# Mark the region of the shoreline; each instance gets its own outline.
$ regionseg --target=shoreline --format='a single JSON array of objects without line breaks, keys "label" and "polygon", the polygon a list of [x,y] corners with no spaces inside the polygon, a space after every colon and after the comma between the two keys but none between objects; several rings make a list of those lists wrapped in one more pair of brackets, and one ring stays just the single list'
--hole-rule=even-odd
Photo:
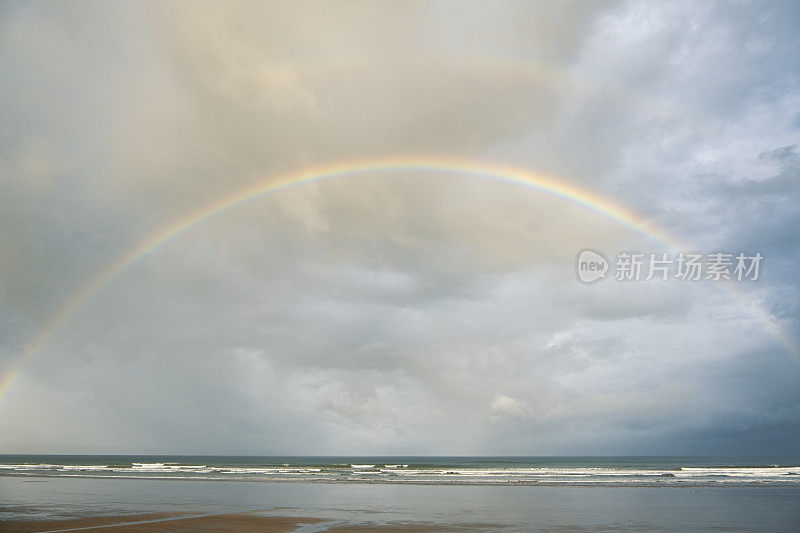
[{"label": "shoreline", "polygon": [[9,533],[51,533],[73,531],[96,531],[105,532],[168,531],[172,532],[209,531],[221,530],[239,532],[263,531],[269,533],[290,532],[303,525],[325,522],[327,519],[307,517],[289,517],[260,515],[254,512],[237,512],[235,513],[193,514],[173,513],[150,513],[130,515],[92,516],[78,518],[47,520],[22,520],[0,521],[0,530]]},{"label": "shoreline", "polygon": [[67,531],[133,532],[142,531],[187,532],[191,531],[276,532],[319,533],[323,531],[349,533],[372,531],[396,532],[485,531],[618,531],[666,529],[679,531],[698,529],[792,531],[800,518],[800,488],[721,486],[688,490],[681,486],[670,490],[648,490],[644,487],[611,487],[617,490],[592,490],[596,487],[552,486],[544,490],[525,487],[361,484],[266,483],[165,483],[154,480],[139,480],[135,483],[116,483],[112,480],[66,478],[24,478],[0,476],[0,531],[11,533],[37,533]]},{"label": "shoreline", "polygon": [[262,515],[255,511],[243,512],[205,514],[153,513],[130,515],[90,516],[79,518],[48,520],[24,520],[0,521],[0,530],[6,533],[63,533],[77,531],[96,531],[104,533],[133,532],[152,532],[187,533],[199,531],[228,531],[242,533],[260,532],[271,533],[288,533],[304,526],[320,524],[320,531],[335,533],[392,532],[400,531],[414,533],[453,531],[475,531],[503,529],[508,527],[500,524],[474,523],[465,523],[444,525],[412,522],[377,523],[364,522],[343,524],[341,520],[328,518]]},{"label": "shoreline", "polygon": [[50,475],[44,474],[0,473],[0,478],[25,479],[83,479],[140,481],[145,480],[157,481],[228,482],[328,485],[377,485],[479,487],[571,487],[594,488],[796,488],[800,490],[800,479],[796,481],[706,481],[674,480],[663,478],[651,481],[565,481],[561,482],[532,480],[506,481],[423,480],[416,481],[409,479],[397,480],[381,479],[328,479],[246,478],[232,478],[211,477],[134,475],[107,476],[72,474],[60,474]]}]

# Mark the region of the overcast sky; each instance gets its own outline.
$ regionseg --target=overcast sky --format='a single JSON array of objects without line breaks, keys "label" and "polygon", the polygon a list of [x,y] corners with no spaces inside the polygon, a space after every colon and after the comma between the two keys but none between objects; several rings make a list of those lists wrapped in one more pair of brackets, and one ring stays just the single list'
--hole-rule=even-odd
[{"label": "overcast sky", "polygon": [[[149,234],[249,185],[316,164],[389,156],[467,158],[551,175],[635,212],[688,248],[684,251],[643,236],[599,213],[542,192],[461,172],[377,171],[311,184],[267,196],[199,224],[158,248],[95,292],[34,354],[0,400],[0,452],[306,454],[565,454],[797,453],[800,440],[800,356],[784,341],[800,337],[800,5],[796,2],[564,2],[299,2],[273,3],[5,2],[0,6],[0,373],[12,372],[26,346],[74,295]],[[575,257],[588,247],[613,260],[618,252],[760,252],[764,257],[759,280],[736,283],[737,295],[716,281],[615,281],[612,276],[588,286],[576,278]]]}]

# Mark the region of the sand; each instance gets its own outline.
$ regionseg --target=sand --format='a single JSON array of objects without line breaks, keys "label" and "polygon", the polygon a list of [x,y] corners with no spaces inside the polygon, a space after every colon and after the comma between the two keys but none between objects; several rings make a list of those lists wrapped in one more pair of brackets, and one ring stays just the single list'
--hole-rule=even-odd
[{"label": "sand", "polygon": [[291,532],[301,525],[320,522],[325,520],[315,518],[301,517],[276,517],[245,513],[240,513],[199,516],[184,516],[163,513],[157,514],[78,518],[74,519],[45,521],[0,521],[0,532],[25,533],[53,531],[97,531],[102,533],[123,532],[191,532],[200,531],[265,532],[270,533]]},{"label": "sand", "polygon": [[[34,521],[0,521],[0,532],[9,533],[33,533],[77,531],[96,531],[100,533],[125,532],[198,532],[208,531],[259,532],[273,533],[290,532],[305,524],[313,524],[330,521],[322,518],[265,516],[260,513],[239,513],[215,514],[198,516],[173,513],[156,513],[132,515],[89,517],[60,520]],[[399,532],[415,533],[453,531],[480,531],[501,529],[499,525],[483,524],[461,524],[444,527],[439,525],[402,522],[391,524],[338,525],[331,521],[330,527],[323,527],[325,531],[338,533]]]},{"label": "sand", "polygon": [[[272,533],[290,532],[305,524],[311,524],[329,521],[324,519],[305,517],[283,517],[267,516],[251,513],[236,513],[199,516],[195,515],[180,515],[172,513],[150,513],[152,514],[94,517],[45,521],[0,521],[0,532],[9,533],[38,533],[62,531],[96,531],[100,533],[127,532],[194,532],[201,531],[261,532]],[[447,527],[425,524],[404,523],[395,524],[338,526],[333,524],[323,531],[342,533],[355,533],[378,532],[390,533],[399,532],[415,533],[453,531],[480,531],[490,529],[499,529],[498,525],[478,524],[463,524]]]}]

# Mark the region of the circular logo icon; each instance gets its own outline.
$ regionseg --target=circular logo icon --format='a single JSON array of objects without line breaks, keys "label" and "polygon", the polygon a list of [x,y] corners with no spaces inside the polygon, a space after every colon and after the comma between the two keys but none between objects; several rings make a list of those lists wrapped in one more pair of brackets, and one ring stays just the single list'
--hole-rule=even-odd
[{"label": "circular logo icon", "polygon": [[604,256],[592,250],[583,250],[579,255],[577,261],[577,273],[580,280],[585,283],[591,283],[604,278],[609,266],[608,262]]}]

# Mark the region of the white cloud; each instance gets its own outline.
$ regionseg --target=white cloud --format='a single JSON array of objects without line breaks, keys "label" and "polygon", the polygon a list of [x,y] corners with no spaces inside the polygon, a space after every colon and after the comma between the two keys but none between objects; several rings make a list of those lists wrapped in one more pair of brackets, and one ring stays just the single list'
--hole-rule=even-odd
[{"label": "white cloud", "polygon": [[[630,208],[696,246],[765,251],[764,279],[745,290],[797,334],[797,166],[798,66],[791,4],[639,4],[504,4],[488,13],[484,4],[415,4],[182,4],[23,4],[6,7],[0,26],[0,362],[7,365],[70,295],[150,232],[250,184],[318,162],[418,153],[485,159],[553,173]],[[723,440],[732,452],[755,441],[746,434],[725,442],[733,427],[760,427],[783,450],[797,429],[797,368],[742,302],[712,284],[577,282],[573,262],[581,249],[662,251],[662,245],[586,208],[537,191],[455,173],[393,170],[350,177],[288,190],[213,218],[159,247],[92,296],[42,348],[0,403],[0,451],[114,451],[256,453],[505,453],[712,452]]]}]

